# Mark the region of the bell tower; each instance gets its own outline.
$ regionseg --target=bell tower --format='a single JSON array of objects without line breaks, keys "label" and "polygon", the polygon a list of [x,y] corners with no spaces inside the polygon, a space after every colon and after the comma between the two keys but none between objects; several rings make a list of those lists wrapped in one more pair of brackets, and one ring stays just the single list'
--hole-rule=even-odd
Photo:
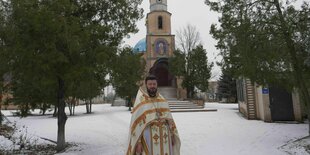
[{"label": "bell tower", "polygon": [[152,59],[155,61],[151,63],[148,66],[150,69],[157,59],[162,58],[167,58],[172,56],[173,52],[175,49],[175,36],[171,34],[171,13],[167,11],[167,0],[150,0],[150,11],[147,15],[146,19],[147,37],[146,35],[147,49],[147,58]]},{"label": "bell tower", "polygon": [[150,13],[148,13],[147,18],[147,24],[146,22],[147,30],[147,34],[154,35],[171,35],[171,12],[170,14],[167,10],[167,0],[150,0]]},{"label": "bell tower", "polygon": [[170,73],[169,68],[168,59],[173,56],[173,52],[175,49],[175,36],[171,34],[171,13],[167,9],[167,0],[150,0],[150,11],[147,15],[146,20],[146,26],[147,30],[146,41],[147,47],[146,56],[146,60],[147,66],[146,68],[148,73],[153,74],[158,77],[158,85],[164,87],[176,87],[175,77]]}]

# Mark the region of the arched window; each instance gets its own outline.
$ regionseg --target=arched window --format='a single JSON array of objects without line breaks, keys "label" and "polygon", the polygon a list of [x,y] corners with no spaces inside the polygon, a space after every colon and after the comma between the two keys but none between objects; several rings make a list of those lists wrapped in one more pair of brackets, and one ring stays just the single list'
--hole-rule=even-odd
[{"label": "arched window", "polygon": [[159,16],[158,19],[158,29],[163,29],[163,20],[162,16]]}]

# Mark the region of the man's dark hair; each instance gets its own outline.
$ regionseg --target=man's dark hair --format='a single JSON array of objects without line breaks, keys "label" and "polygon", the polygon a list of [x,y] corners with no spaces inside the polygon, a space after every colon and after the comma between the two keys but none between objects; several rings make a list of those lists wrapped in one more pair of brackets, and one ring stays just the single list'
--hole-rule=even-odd
[{"label": "man's dark hair", "polygon": [[155,75],[149,75],[145,78],[145,82],[146,84],[148,80],[156,80],[157,82],[157,79]]}]

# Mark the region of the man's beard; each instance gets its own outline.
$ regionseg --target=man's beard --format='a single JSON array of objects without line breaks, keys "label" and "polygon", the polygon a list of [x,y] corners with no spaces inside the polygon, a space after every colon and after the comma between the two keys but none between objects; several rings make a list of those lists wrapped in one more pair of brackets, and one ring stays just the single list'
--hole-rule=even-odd
[{"label": "man's beard", "polygon": [[151,97],[155,97],[157,93],[157,89],[156,88],[150,89],[147,88],[148,95]]}]

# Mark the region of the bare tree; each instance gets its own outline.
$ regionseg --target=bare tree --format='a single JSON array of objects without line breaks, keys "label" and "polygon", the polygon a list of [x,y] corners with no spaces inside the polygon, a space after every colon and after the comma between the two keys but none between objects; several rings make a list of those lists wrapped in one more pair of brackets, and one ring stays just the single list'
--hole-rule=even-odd
[{"label": "bare tree", "polygon": [[[172,68],[174,74],[178,76],[183,76],[184,78],[182,86],[187,89],[187,94],[188,98],[194,97],[195,89],[200,89],[198,90],[205,91],[208,87],[208,81],[210,78],[210,72],[212,68],[213,64],[208,64],[207,59],[206,51],[203,47],[201,41],[200,34],[197,27],[190,24],[188,24],[184,27],[183,27],[176,32],[176,44],[178,49],[175,53],[175,58],[171,60]],[[198,77],[197,73],[200,72]]]},{"label": "bare tree", "polygon": [[187,24],[186,26],[177,31],[176,39],[177,43],[177,48],[178,48],[187,55],[192,49],[196,48],[197,45],[201,44],[201,41],[200,34],[196,27],[190,24]]}]

